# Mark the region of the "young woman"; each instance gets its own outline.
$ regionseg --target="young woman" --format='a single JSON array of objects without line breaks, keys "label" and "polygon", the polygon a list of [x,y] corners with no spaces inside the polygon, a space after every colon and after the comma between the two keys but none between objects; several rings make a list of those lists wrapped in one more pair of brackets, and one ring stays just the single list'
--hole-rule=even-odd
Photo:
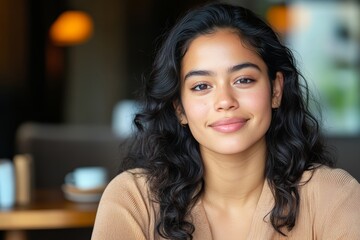
[{"label": "young woman", "polygon": [[318,123],[308,110],[308,92],[306,84],[296,67],[291,52],[281,43],[272,29],[252,12],[241,7],[212,3],[188,12],[170,31],[156,57],[151,75],[145,84],[144,93],[144,110],[136,116],[135,122],[139,131],[128,159],[133,165],[112,180],[105,191],[100,203],[92,236],[92,240],[123,239],[185,239],[237,239],[315,239],[360,239],[360,184],[346,172],[332,167],[332,163],[321,140]]}]

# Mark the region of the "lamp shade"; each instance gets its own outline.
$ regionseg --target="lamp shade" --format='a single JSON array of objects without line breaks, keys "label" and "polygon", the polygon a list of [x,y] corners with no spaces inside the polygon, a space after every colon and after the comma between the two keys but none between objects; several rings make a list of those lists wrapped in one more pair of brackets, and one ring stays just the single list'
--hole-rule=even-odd
[{"label": "lamp shade", "polygon": [[68,46],[80,44],[88,40],[91,36],[93,32],[93,22],[91,17],[86,13],[82,11],[69,10],[62,13],[55,21],[52,25],[50,29],[50,37],[54,44],[62,46]]},{"label": "lamp shade", "polygon": [[269,23],[274,27],[277,32],[282,33],[286,33],[289,29],[289,24],[290,26],[289,19],[289,10],[287,6],[285,5],[277,5],[270,7],[267,12],[266,17]]}]

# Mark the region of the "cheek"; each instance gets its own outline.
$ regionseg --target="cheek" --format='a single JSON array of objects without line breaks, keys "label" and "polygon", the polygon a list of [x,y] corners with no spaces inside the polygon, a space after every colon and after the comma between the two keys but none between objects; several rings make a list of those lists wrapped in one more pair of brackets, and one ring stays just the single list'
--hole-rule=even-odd
[{"label": "cheek", "polygon": [[188,121],[191,126],[191,122],[192,122],[196,121],[198,124],[199,120],[204,120],[204,118],[208,112],[209,110],[209,104],[207,101],[201,100],[191,99],[191,100],[184,98],[183,101],[183,105],[185,114]]},{"label": "cheek", "polygon": [[259,112],[265,114],[269,112],[271,112],[271,102],[270,95],[269,91],[265,90],[264,91],[250,92],[243,96],[241,97],[242,101],[240,102],[240,106],[246,107],[250,110],[254,112]]}]

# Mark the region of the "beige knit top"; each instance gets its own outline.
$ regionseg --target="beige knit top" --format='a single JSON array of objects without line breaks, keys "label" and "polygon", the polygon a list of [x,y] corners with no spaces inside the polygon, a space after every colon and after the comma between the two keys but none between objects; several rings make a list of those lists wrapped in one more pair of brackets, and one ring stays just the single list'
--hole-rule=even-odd
[{"label": "beige knit top", "polygon": [[[251,225],[250,234],[247,239],[256,240],[281,239],[302,240],[360,240],[360,184],[344,170],[321,167],[315,171],[313,176],[308,183],[300,187],[300,210],[295,226],[292,231],[287,233],[288,238],[282,236],[275,231],[270,223],[268,214],[273,206],[274,200],[269,185],[265,182]],[[135,169],[121,174],[114,178],[107,187],[100,202],[92,235],[92,240],[145,240],[163,239],[156,233],[156,217],[158,209],[157,204],[150,201],[147,183],[143,175],[133,173],[139,173],[141,169]],[[204,208],[200,199],[191,211],[191,215],[195,229],[193,240],[212,240],[212,235]],[[310,173],[306,172],[303,177],[304,181],[309,179]]]}]

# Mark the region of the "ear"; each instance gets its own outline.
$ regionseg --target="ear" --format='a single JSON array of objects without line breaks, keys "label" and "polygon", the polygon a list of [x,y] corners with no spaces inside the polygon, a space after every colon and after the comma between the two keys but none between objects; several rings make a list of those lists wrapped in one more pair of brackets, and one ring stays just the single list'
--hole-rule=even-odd
[{"label": "ear", "polygon": [[180,101],[177,100],[173,102],[173,106],[175,110],[175,112],[180,124],[183,125],[189,124],[188,123],[188,121],[186,116],[182,105]]},{"label": "ear", "polygon": [[273,84],[272,101],[272,108],[278,108],[280,107],[283,91],[284,77],[282,72],[278,72],[277,71],[275,80],[273,80]]}]

